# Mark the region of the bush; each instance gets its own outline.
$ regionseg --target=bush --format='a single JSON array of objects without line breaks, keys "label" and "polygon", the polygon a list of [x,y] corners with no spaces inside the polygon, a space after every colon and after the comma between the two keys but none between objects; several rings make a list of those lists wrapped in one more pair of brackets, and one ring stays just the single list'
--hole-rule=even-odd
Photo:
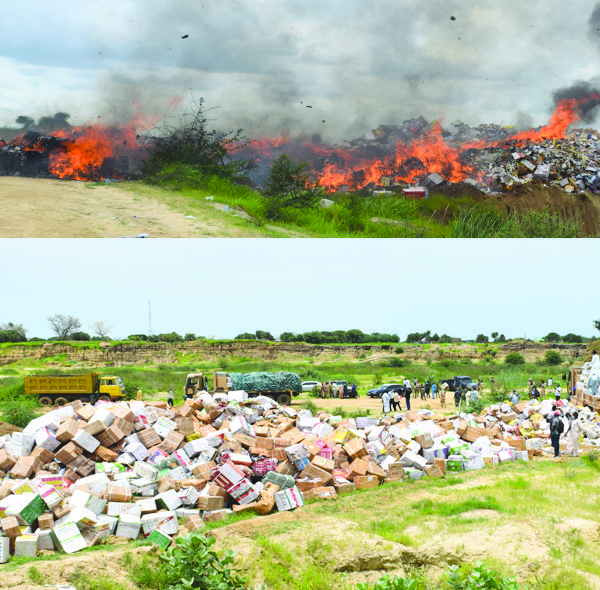
[{"label": "bush", "polygon": [[176,126],[166,126],[150,130],[148,157],[142,164],[142,174],[150,183],[165,182],[164,173],[169,170],[172,176],[171,181],[188,186],[188,182],[201,183],[203,177],[217,176],[234,180],[242,180],[248,163],[244,160],[233,160],[230,154],[242,145],[241,129],[234,132],[222,133],[208,129],[208,119],[203,99],[201,97],[196,104],[196,112],[182,117]]},{"label": "bush", "polygon": [[72,333],[68,336],[69,340],[78,341],[90,341],[91,339],[90,334],[87,333],[82,331],[78,331]]},{"label": "bush", "polygon": [[281,219],[285,217],[284,209],[289,208],[306,209],[315,207],[322,194],[322,190],[317,183],[311,181],[308,171],[308,166],[306,162],[294,164],[289,154],[282,154],[272,163],[266,183],[264,194],[266,201],[266,217],[270,219]]},{"label": "bush", "polygon": [[404,352],[404,351],[403,347],[399,346],[394,349],[395,354],[403,354]]},{"label": "bush", "polygon": [[505,358],[505,363],[511,365],[521,365],[525,363],[525,359],[524,358],[521,354],[514,352],[507,354]]},{"label": "bush", "polygon": [[0,330],[0,342],[26,342],[27,340],[26,336],[18,330],[10,329],[5,330]]},{"label": "bush", "polygon": [[0,407],[3,413],[3,420],[11,424],[20,428],[24,428],[30,422],[38,416],[36,411],[37,405],[33,400],[24,399],[22,398],[16,400],[4,402]]},{"label": "bush", "polygon": [[206,536],[201,533],[191,533],[175,539],[175,545],[170,547],[160,558],[165,564],[164,571],[169,585],[165,590],[181,590],[186,589],[207,590],[236,590],[245,588],[246,580],[233,572],[230,568],[234,560],[234,553],[230,550],[218,553],[214,551],[212,547],[217,540],[211,536]]},{"label": "bush", "polygon": [[547,350],[544,356],[544,363],[547,365],[551,365],[553,366],[561,364],[563,360],[562,356],[556,351],[552,350]]}]

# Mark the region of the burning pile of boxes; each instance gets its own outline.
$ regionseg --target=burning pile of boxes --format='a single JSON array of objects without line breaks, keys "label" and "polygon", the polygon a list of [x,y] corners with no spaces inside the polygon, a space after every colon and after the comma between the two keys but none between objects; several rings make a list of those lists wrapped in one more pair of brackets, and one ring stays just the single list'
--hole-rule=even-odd
[{"label": "burning pile of boxes", "polygon": [[0,468],[4,477],[0,486],[0,515],[1,519],[0,562],[6,562],[10,554],[34,556],[41,550],[58,550],[71,553],[90,546],[110,535],[134,539],[141,535],[165,547],[180,530],[181,519],[185,532],[202,528],[207,521],[224,519],[234,512],[252,510],[264,515],[274,509],[288,510],[301,506],[308,499],[335,499],[339,493],[379,486],[384,481],[442,476],[445,472],[479,469],[488,464],[529,458],[540,451],[541,440],[530,434],[537,419],[526,404],[493,406],[485,416],[434,416],[430,411],[406,412],[402,417],[345,419],[321,412],[314,417],[309,410],[296,411],[263,397],[249,399],[244,391],[212,396],[204,392],[180,407],[169,409],[164,402],[98,402],[95,406],[74,402],[36,418],[22,431],[0,438]]}]

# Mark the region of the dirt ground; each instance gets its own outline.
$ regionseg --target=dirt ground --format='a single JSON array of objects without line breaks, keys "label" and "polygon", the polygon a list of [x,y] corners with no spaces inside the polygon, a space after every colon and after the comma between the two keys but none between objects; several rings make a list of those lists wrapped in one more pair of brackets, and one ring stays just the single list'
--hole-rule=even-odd
[{"label": "dirt ground", "polygon": [[195,212],[192,219],[184,213],[173,209],[152,197],[153,187],[147,187],[148,197],[141,198],[118,183],[99,184],[44,178],[32,178],[5,176],[0,178],[0,209],[4,213],[0,217],[0,238],[101,238],[136,237],[146,233],[149,238],[229,237],[251,237],[259,234],[251,228],[243,228],[231,223],[230,216],[209,206],[200,214]]}]

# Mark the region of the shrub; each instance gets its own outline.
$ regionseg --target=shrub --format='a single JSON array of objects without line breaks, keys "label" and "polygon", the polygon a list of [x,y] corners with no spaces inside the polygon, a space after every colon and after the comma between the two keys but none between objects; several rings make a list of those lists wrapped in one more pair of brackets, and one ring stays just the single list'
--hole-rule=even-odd
[{"label": "shrub", "polygon": [[395,354],[403,354],[404,352],[404,351],[403,347],[399,346],[394,349]]},{"label": "shrub", "polygon": [[514,352],[507,354],[505,358],[505,363],[511,365],[521,365],[525,363],[525,359],[524,358],[521,354]]},{"label": "shrub", "polygon": [[3,420],[11,424],[20,428],[24,428],[30,422],[38,416],[36,410],[37,404],[32,400],[27,400],[22,398],[13,401],[9,401],[2,403],[1,407],[3,414]]},{"label": "shrub", "polygon": [[559,365],[563,360],[561,355],[557,351],[551,350],[547,350],[544,356],[544,360],[545,364],[554,366],[555,365]]},{"label": "shrub", "polygon": [[267,180],[264,195],[267,201],[266,206],[266,217],[270,219],[282,219],[284,215],[283,210],[287,208],[295,208],[302,209],[315,207],[323,191],[316,182],[311,181],[308,171],[308,166],[306,162],[294,164],[289,154],[282,154],[272,163]]},{"label": "shrub", "polygon": [[233,572],[230,568],[234,561],[234,553],[230,550],[218,553],[211,548],[217,540],[211,536],[206,536],[201,533],[191,533],[175,539],[175,545],[170,547],[160,558],[166,564],[164,569],[169,585],[166,590],[180,590],[193,588],[197,590],[235,590],[245,588],[246,580]]}]

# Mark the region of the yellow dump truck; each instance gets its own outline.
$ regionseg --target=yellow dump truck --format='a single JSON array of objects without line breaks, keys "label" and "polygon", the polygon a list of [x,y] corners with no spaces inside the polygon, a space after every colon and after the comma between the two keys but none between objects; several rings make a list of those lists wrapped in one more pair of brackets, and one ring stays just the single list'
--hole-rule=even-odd
[{"label": "yellow dump truck", "polygon": [[121,379],[117,376],[102,375],[96,372],[74,375],[33,375],[24,378],[25,395],[37,395],[41,405],[62,405],[78,399],[87,402],[93,403],[99,399],[117,401],[125,398],[125,388]]}]

